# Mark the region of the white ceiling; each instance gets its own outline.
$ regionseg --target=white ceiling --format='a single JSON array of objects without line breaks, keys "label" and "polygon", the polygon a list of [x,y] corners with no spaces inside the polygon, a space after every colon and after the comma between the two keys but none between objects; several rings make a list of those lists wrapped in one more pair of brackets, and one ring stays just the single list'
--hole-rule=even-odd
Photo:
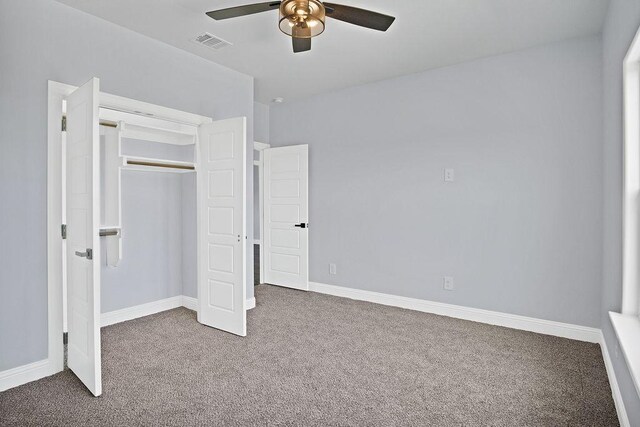
[{"label": "white ceiling", "polygon": [[[265,103],[277,97],[293,100],[324,92],[435,68],[569,38],[600,33],[609,0],[337,0],[341,3],[372,10],[395,16],[397,20],[385,34],[327,18],[326,32],[313,39],[311,52],[293,54],[290,39],[277,28],[278,12],[274,11],[223,21],[214,21],[205,15],[206,11],[261,1],[258,0],[57,0],[66,4],[241,72],[255,76],[256,100]],[[217,52],[189,41],[206,31],[231,42],[232,46]]]}]

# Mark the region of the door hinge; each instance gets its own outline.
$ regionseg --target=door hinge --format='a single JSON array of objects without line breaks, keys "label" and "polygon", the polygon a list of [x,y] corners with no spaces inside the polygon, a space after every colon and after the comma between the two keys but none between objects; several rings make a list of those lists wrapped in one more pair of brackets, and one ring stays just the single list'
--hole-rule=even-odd
[{"label": "door hinge", "polygon": [[63,240],[67,238],[67,226],[66,224],[62,224],[61,227],[61,235]]},{"label": "door hinge", "polygon": [[66,131],[67,129],[67,120],[66,116],[63,116],[62,118],[61,125],[61,129],[62,131]]}]

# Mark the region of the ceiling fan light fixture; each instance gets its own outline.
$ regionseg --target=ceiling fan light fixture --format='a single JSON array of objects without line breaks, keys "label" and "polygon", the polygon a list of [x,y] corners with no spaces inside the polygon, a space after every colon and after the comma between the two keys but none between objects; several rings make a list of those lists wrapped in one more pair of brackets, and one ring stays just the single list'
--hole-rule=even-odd
[{"label": "ceiling fan light fixture", "polygon": [[280,16],[279,27],[282,32],[290,36],[297,38],[311,38],[321,34],[325,28],[325,23],[326,13],[325,8],[321,1],[317,0],[283,0],[279,6]]}]

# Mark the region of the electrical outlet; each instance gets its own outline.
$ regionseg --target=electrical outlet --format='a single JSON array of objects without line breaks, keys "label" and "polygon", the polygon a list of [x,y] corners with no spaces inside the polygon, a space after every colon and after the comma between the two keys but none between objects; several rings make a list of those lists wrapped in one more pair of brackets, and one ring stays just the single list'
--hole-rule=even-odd
[{"label": "electrical outlet", "polygon": [[454,182],[455,180],[455,174],[454,169],[450,168],[446,168],[445,170],[444,168],[444,181],[447,182]]},{"label": "electrical outlet", "polygon": [[443,288],[444,290],[453,291],[454,289],[454,281],[453,277],[448,276],[444,276],[446,277],[443,277]]},{"label": "electrical outlet", "polygon": [[329,273],[332,275],[336,275],[337,273],[337,267],[335,263],[330,263],[329,266]]}]

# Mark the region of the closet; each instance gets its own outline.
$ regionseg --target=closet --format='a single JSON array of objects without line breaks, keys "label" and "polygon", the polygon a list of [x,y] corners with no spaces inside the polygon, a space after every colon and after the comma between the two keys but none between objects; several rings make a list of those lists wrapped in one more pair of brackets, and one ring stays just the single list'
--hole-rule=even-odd
[{"label": "closet", "polygon": [[[197,279],[197,319],[200,323],[242,336],[246,336],[246,118],[217,121],[157,106],[100,93],[98,79],[94,78],[82,86],[69,92],[65,99],[64,151],[60,164],[62,179],[62,274],[66,281],[66,304],[68,339],[68,366],[96,397],[101,394],[100,344],[101,282],[104,273],[117,271],[126,261],[135,260],[136,268],[153,268],[153,253],[126,253],[124,241],[139,230],[129,230],[122,221],[124,209],[136,208],[122,202],[130,173],[173,174],[190,177],[180,181],[168,180],[196,197],[182,197],[176,203],[190,203],[189,211],[196,214],[182,220],[195,224],[194,242],[184,242],[182,267]],[[171,245],[171,241],[150,232],[148,238],[155,244]],[[165,220],[164,229],[153,232],[170,233],[181,224]],[[135,277],[126,286],[136,286]],[[137,195],[144,201],[144,190]],[[137,223],[144,227],[144,218]],[[155,219],[151,213],[148,221]]]}]

